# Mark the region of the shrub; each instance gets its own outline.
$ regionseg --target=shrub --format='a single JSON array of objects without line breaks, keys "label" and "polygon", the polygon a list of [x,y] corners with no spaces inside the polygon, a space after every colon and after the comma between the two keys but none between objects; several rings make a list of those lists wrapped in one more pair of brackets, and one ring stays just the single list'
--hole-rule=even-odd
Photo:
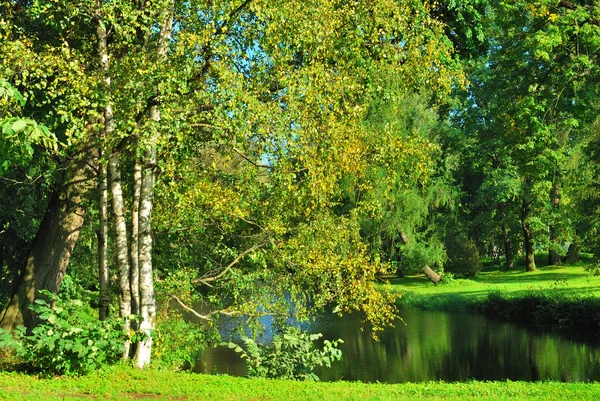
[{"label": "shrub", "polygon": [[48,374],[84,374],[120,360],[123,353],[123,346],[128,334],[122,331],[123,320],[114,318],[100,321],[90,313],[91,309],[87,308],[81,300],[64,300],[49,291],[41,291],[48,301],[55,304],[53,308],[45,299],[37,299],[30,307],[42,322],[35,327],[30,334],[26,334],[25,328],[21,326],[16,329],[13,335],[4,330],[0,329],[0,347],[12,348],[18,357],[30,368]]},{"label": "shrub", "polygon": [[457,277],[470,278],[475,277],[482,267],[481,259],[477,247],[473,241],[458,235],[450,235],[446,241],[447,254],[448,260],[444,266],[444,270],[452,273]]},{"label": "shrub", "polygon": [[445,270],[441,276],[441,279],[439,283],[439,284],[444,285],[452,285],[457,283],[457,282],[454,276],[451,272],[446,271]]},{"label": "shrub", "polygon": [[268,345],[260,344],[249,338],[243,337],[245,349],[233,343],[226,343],[230,348],[234,348],[246,361],[249,376],[253,377],[319,381],[319,377],[313,371],[318,366],[324,366],[331,367],[331,363],[336,360],[341,360],[342,352],[337,347],[339,343],[344,343],[341,339],[331,342],[325,339],[322,350],[316,348],[315,341],[322,337],[321,333],[313,334],[303,332],[299,329],[290,326],[285,328],[282,334],[274,336],[272,344]]},{"label": "shrub", "polygon": [[170,369],[181,370],[185,370],[194,368],[195,364],[208,344],[213,344],[217,342],[218,338],[218,331],[212,326],[203,326],[198,324],[185,321],[179,313],[169,310],[167,313],[158,315],[156,331],[153,336],[153,345],[152,350],[154,363]]}]

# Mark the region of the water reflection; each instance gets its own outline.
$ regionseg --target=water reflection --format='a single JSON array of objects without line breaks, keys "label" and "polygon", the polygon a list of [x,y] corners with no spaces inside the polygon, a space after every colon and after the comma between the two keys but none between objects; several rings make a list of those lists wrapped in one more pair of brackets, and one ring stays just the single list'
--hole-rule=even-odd
[{"label": "water reflection", "polygon": [[[345,316],[341,318],[329,316],[320,318],[312,326],[312,331],[324,333],[325,337],[331,339],[342,338],[343,361],[335,363],[330,369],[323,369],[316,373],[324,380],[358,380],[368,382],[415,382],[433,380],[455,381],[478,380],[521,380],[600,381],[600,343],[596,332],[587,337],[580,332],[576,338],[567,334],[495,321],[484,316],[467,313],[448,313],[406,309],[400,312],[407,325],[398,322],[396,328],[387,330],[379,335],[379,342],[372,340],[367,327],[363,332],[359,316]],[[198,371],[246,375],[244,364],[232,350],[218,348],[207,350],[197,368]]]}]

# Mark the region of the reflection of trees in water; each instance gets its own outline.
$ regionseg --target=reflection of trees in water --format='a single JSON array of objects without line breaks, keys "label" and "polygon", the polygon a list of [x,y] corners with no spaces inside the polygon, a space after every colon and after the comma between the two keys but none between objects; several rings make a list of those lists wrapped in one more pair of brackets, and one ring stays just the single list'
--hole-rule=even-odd
[{"label": "reflection of trees in water", "polygon": [[346,317],[329,322],[319,322],[313,330],[323,332],[330,338],[342,337],[345,342],[343,346],[344,362],[335,364],[331,369],[320,372],[323,379],[333,380],[337,379],[390,382],[440,380],[451,381],[473,379],[486,380],[500,379],[523,380],[542,380],[546,379],[576,381],[600,379],[600,347],[570,340],[555,332],[544,333],[538,329],[530,329],[506,323],[501,323],[478,315],[409,310],[404,310],[402,315],[408,325],[398,324],[395,329],[386,331],[380,335],[380,342],[373,341],[367,330],[360,332],[360,320],[356,317]]},{"label": "reflection of trees in water", "polygon": [[[351,380],[393,382],[440,380],[451,381],[462,381],[470,379],[487,380],[542,380],[546,379],[572,381],[600,380],[600,344],[573,340],[559,333],[498,322],[480,315],[465,313],[447,313],[408,309],[401,312],[407,326],[398,321],[396,328],[387,330],[380,334],[380,342],[372,340],[368,326],[363,331],[359,315],[338,318],[330,315],[319,318],[313,326],[313,331],[324,333],[326,339],[342,338],[343,361],[334,363],[330,369],[323,369],[316,373],[324,380]],[[244,363],[235,352],[229,349],[208,349],[197,367],[198,371],[243,375],[247,372]]]}]

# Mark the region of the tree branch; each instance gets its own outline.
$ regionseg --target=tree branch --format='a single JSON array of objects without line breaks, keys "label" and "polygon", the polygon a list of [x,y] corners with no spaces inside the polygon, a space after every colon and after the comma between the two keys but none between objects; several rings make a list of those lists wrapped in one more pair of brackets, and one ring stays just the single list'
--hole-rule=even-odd
[{"label": "tree branch", "polygon": [[246,250],[240,254],[228,265],[224,268],[221,272],[214,276],[208,276],[206,275],[199,279],[194,281],[194,283],[201,283],[206,285],[211,286],[209,283],[217,280],[222,277],[228,272],[230,271],[232,267],[238,263],[244,257],[248,254],[261,247],[264,246],[264,243],[258,244]]},{"label": "tree branch", "polygon": [[274,167],[270,165],[261,164],[257,163],[252,160],[238,149],[234,146],[233,149],[238,155],[247,161],[255,166],[255,167],[260,168],[274,169]]},{"label": "tree branch", "polygon": [[192,308],[188,306],[178,297],[174,295],[169,295],[169,299],[167,302],[172,299],[176,301],[181,308],[202,320],[211,321],[213,320],[213,316],[218,314],[228,316],[242,316],[244,315],[256,317],[269,316],[290,316],[286,313],[276,312],[261,312],[249,313],[236,310],[227,310],[225,309],[212,311],[207,314],[201,314],[196,311]]},{"label": "tree branch", "polygon": [[[212,312],[208,314],[204,315],[197,312],[192,308],[186,305],[181,299],[174,295],[170,295],[169,301],[171,299],[172,299],[176,301],[179,305],[182,308],[188,312],[201,319],[211,321],[212,319],[212,315],[213,315],[218,312]],[[167,304],[168,306],[168,302],[167,300]]]}]

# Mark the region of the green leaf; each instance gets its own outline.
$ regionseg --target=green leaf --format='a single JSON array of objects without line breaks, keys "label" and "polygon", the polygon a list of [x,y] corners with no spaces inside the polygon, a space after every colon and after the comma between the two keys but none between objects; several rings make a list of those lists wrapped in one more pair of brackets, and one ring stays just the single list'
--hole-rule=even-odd
[{"label": "green leaf", "polygon": [[22,119],[19,119],[12,124],[12,130],[15,132],[20,132],[24,130],[27,126],[28,125],[26,121]]}]

